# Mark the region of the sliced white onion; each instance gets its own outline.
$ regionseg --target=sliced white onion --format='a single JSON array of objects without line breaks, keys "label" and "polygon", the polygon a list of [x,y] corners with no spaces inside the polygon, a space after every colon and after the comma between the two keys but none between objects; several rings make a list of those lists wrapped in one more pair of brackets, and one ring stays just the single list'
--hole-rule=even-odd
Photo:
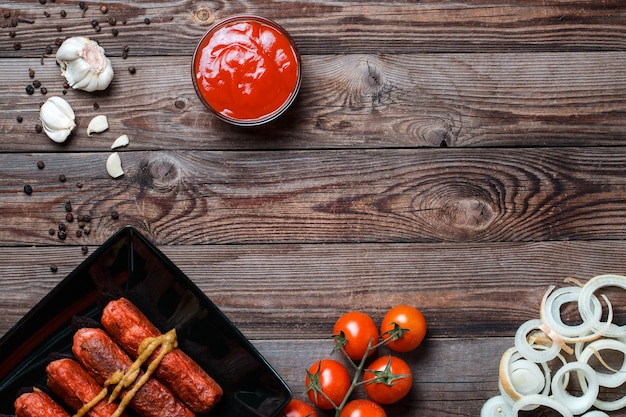
[{"label": "sliced white onion", "polygon": [[569,408],[559,401],[546,395],[540,394],[534,394],[525,396],[517,402],[515,404],[512,409],[512,416],[517,417],[519,412],[520,411],[531,405],[536,407],[545,406],[550,408],[560,413],[562,417],[575,417],[569,409]]},{"label": "sliced white onion", "polygon": [[[592,323],[588,321],[582,321],[582,323],[575,325],[568,325],[563,322],[561,316],[561,310],[562,306],[568,303],[577,303],[582,289],[579,287],[570,286],[560,288],[552,292],[544,301],[540,312],[542,320],[554,331],[559,334],[566,343],[576,343],[581,336],[592,334]],[[593,318],[598,321],[601,319],[602,311],[602,307],[600,302],[596,296],[591,296],[591,313]]]},{"label": "sliced white onion", "polygon": [[515,336],[515,346],[520,354],[527,359],[539,363],[544,362],[548,362],[555,358],[559,354],[561,347],[557,342],[552,341],[550,346],[546,347],[542,345],[532,344],[529,342],[528,337],[529,333],[534,330],[539,330],[542,324],[541,320],[537,319],[532,319],[523,323],[518,329]]},{"label": "sliced white onion", "polygon": [[615,372],[608,369],[612,373],[596,372],[599,385],[602,386],[612,388],[617,388],[626,382],[626,344],[622,341],[614,339],[601,339],[589,344],[580,354],[578,360],[581,362],[588,363],[589,359],[603,350],[611,350],[621,352],[623,356],[621,367]]},{"label": "sliced white onion", "polygon": [[590,323],[593,329],[597,332],[601,332],[604,336],[613,337],[621,337],[626,336],[626,325],[613,327],[608,325],[611,323],[612,315],[608,318],[606,322],[602,322],[594,317],[592,310],[593,309],[591,300],[595,292],[599,289],[605,287],[618,287],[626,290],[626,276],[608,274],[606,275],[599,275],[592,278],[582,287],[578,302],[580,313],[583,320]]},{"label": "sliced white onion", "polygon": [[[599,392],[599,386],[596,372],[587,364],[579,361],[570,362],[558,369],[553,378],[551,384],[552,393],[555,398],[567,406],[573,414],[580,414],[586,412],[594,404]],[[567,384],[564,378],[566,374],[575,370],[578,376],[579,382],[584,387],[582,396],[575,396],[570,394],[567,390]]]},{"label": "sliced white onion", "polygon": [[495,396],[486,401],[483,405],[481,412],[480,417],[508,417],[512,416],[512,407],[506,402],[502,396]]},{"label": "sliced white onion", "polygon": [[592,410],[594,411],[590,411],[582,415],[581,417],[608,417],[610,416],[606,413],[602,411],[598,410]]},{"label": "sliced white onion", "polygon": [[598,399],[594,402],[594,406],[600,410],[609,411],[614,411],[619,410],[626,407],[626,396],[625,396],[613,401],[609,401]]},{"label": "sliced white onion", "polygon": [[512,404],[520,399],[524,395],[539,393],[548,394],[550,386],[550,371],[548,366],[545,362],[541,364],[543,372],[536,363],[523,358],[514,346],[513,347],[506,350],[501,358],[499,370],[499,388],[502,396],[511,399],[510,403]]}]

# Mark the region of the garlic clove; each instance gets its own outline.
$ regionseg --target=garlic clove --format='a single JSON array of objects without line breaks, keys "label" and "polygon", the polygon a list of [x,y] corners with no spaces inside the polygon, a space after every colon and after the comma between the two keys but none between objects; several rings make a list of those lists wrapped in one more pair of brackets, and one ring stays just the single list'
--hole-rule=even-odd
[{"label": "garlic clove", "polygon": [[111,149],[115,149],[121,147],[127,146],[129,143],[129,139],[127,135],[121,135],[115,140],[111,147]]},{"label": "garlic clove", "polygon": [[88,136],[91,137],[93,133],[99,133],[103,132],[109,128],[107,117],[104,115],[98,115],[91,119],[88,126],[87,131]]},{"label": "garlic clove", "polygon": [[75,121],[75,115],[73,109],[67,101],[60,97],[56,96],[52,96],[40,107],[40,118],[43,130],[49,138],[55,142],[60,143],[64,142],[76,126]]},{"label": "garlic clove", "polygon": [[106,169],[108,174],[113,178],[117,178],[125,174],[122,167],[121,159],[118,153],[116,152],[109,155],[106,162]]}]

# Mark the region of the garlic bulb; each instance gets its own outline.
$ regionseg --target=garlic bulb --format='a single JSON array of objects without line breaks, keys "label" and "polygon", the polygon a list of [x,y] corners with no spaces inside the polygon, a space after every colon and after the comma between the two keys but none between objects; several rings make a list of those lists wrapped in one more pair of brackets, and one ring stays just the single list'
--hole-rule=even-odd
[{"label": "garlic bulb", "polygon": [[40,107],[40,118],[43,130],[49,138],[55,142],[60,143],[64,142],[76,126],[75,121],[75,115],[73,109],[67,101],[60,97],[56,96],[52,96]]},{"label": "garlic bulb", "polygon": [[71,87],[90,92],[107,89],[112,80],[114,74],[110,59],[106,57],[104,49],[97,43],[85,37],[70,37],[64,41],[57,51],[56,56],[56,61],[60,65],[62,73]]}]

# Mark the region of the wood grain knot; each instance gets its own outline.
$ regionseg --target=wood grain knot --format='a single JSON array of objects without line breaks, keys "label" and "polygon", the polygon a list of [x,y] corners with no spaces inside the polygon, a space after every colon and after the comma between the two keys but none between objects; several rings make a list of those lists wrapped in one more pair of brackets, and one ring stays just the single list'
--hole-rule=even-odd
[{"label": "wood grain knot", "polygon": [[191,20],[195,23],[202,25],[211,25],[218,19],[215,12],[215,8],[210,7],[205,5],[201,5],[194,11]]},{"label": "wood grain knot", "polygon": [[155,158],[141,161],[139,165],[139,169],[135,179],[142,188],[152,188],[161,191],[166,191],[177,188],[182,179],[182,173],[179,162],[165,156],[157,156]]},{"label": "wood grain knot", "polygon": [[456,180],[452,178],[442,178],[440,183],[433,185],[423,192],[419,196],[413,203],[419,206],[414,208],[414,212],[418,214],[422,222],[429,225],[435,235],[445,240],[456,240],[465,241],[479,239],[478,235],[492,224],[497,217],[500,210],[498,206],[498,197],[490,192],[490,188],[484,188],[477,184]]},{"label": "wood grain knot", "polygon": [[342,77],[345,87],[343,88],[345,96],[343,100],[344,104],[353,110],[364,110],[375,111],[382,107],[392,104],[395,100],[394,95],[397,89],[392,83],[387,80],[382,62],[376,58],[368,56],[357,58],[352,66],[347,66],[343,69],[344,73]]}]

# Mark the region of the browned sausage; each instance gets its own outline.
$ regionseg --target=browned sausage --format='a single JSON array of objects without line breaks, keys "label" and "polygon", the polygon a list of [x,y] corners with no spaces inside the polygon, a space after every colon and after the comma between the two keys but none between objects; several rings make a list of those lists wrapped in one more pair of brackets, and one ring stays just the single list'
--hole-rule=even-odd
[{"label": "browned sausage", "polygon": [[[59,359],[48,364],[46,370],[48,377],[47,381],[48,387],[66,403],[70,407],[77,411],[96,397],[102,391],[102,387],[95,381],[79,363],[71,359]],[[118,403],[108,403],[106,398],[101,401],[88,412],[85,416],[92,417],[109,417],[117,410]]]},{"label": "browned sausage", "polygon": [[14,403],[16,417],[70,417],[70,415],[57,403],[43,391],[35,389],[33,392],[24,393],[17,398]]},{"label": "browned sausage", "polygon": [[[130,358],[103,330],[94,328],[81,328],[74,334],[72,350],[73,354],[98,383],[102,385],[118,370],[127,371],[131,366],[133,362]],[[135,394],[128,406],[144,417],[194,417],[193,413],[174,396],[171,391],[154,378],[150,378]],[[128,390],[124,390],[120,396],[120,400],[125,396]],[[114,386],[110,386],[109,392],[113,390]],[[143,372],[137,377],[138,381]]]},{"label": "browned sausage", "polygon": [[[220,399],[223,393],[222,389],[216,381],[211,377],[192,359],[179,349],[175,349],[164,356],[154,375],[165,385],[184,403],[195,413],[208,413]],[[136,306],[126,299],[122,298],[108,303],[103,312],[101,322],[105,329],[112,337],[132,358],[136,358],[139,346],[143,340],[149,337],[157,337],[161,335],[160,331],[150,322]]]}]

